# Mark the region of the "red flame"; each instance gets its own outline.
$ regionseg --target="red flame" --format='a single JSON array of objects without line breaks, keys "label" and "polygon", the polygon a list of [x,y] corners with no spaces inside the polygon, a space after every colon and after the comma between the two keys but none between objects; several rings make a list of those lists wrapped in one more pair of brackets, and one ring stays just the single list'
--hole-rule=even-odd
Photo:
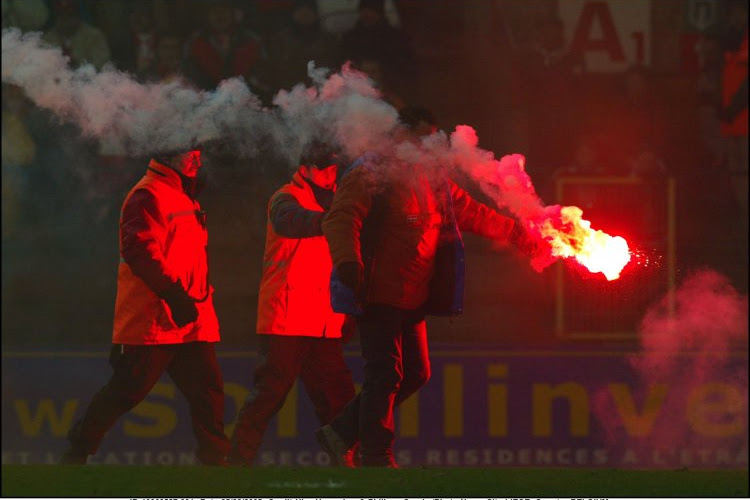
[{"label": "red flame", "polygon": [[582,210],[576,206],[561,207],[560,214],[560,224],[557,228],[549,218],[539,227],[542,237],[549,243],[553,257],[573,258],[593,273],[601,272],[610,281],[619,278],[622,270],[630,260],[631,254],[626,240],[619,236],[611,236],[599,230],[592,230],[590,222],[582,218]]}]

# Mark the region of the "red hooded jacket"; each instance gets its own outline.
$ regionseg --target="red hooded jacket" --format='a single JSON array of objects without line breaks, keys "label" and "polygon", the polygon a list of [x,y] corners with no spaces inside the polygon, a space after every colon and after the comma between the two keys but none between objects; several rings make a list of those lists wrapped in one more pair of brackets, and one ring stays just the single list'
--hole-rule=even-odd
[{"label": "red hooded jacket", "polygon": [[[155,344],[172,344],[196,341],[216,342],[220,340],[219,327],[212,300],[213,290],[208,281],[207,232],[199,203],[184,193],[180,177],[176,171],[152,159],[145,176],[131,189],[124,202],[120,222],[120,257],[113,334],[113,343],[138,345]],[[196,321],[180,328],[173,322],[169,306],[160,297],[173,283],[178,282],[196,302],[199,315]]]},{"label": "red hooded jacket", "polygon": [[[340,338],[345,315],[334,312],[331,305],[329,284],[332,265],[328,244],[320,229],[320,221],[323,217],[324,210],[317,201],[310,186],[297,171],[290,182],[277,191],[270,199],[262,275],[258,304],[257,333],[314,337]],[[285,227],[281,229],[280,204],[286,204],[287,217]]]}]

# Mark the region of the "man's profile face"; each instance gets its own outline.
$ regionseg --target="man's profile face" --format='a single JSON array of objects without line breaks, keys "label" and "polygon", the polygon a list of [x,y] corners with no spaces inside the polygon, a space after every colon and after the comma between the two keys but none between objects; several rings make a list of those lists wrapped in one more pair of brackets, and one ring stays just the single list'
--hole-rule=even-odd
[{"label": "man's profile face", "polygon": [[173,166],[179,170],[184,175],[191,178],[195,177],[202,164],[201,161],[201,154],[199,150],[193,150],[175,156],[173,160]]},{"label": "man's profile face", "polygon": [[301,174],[311,182],[321,188],[331,190],[335,186],[338,168],[337,164],[332,164],[323,167],[317,166],[312,166],[304,165],[300,167]]}]

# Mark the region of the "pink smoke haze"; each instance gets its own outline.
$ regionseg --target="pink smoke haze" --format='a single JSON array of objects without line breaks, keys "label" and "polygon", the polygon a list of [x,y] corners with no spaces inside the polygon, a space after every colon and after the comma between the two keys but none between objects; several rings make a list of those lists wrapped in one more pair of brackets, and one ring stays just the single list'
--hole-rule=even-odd
[{"label": "pink smoke haze", "polygon": [[660,303],[648,310],[640,325],[641,354],[632,361],[639,370],[655,378],[671,374],[674,368],[669,353],[688,350],[702,352],[704,356],[699,357],[695,367],[710,373],[720,367],[713,366],[716,359],[727,355],[729,351],[746,346],[748,335],[748,305],[747,298],[734,289],[727,278],[714,271],[704,270],[690,275],[673,294],[674,314],[669,313],[670,297],[664,297]]},{"label": "pink smoke haze", "polygon": [[[747,392],[748,369],[745,355],[748,338],[748,298],[737,291],[726,277],[712,270],[701,270],[689,275],[673,293],[651,306],[645,314],[639,328],[640,350],[628,358],[637,382],[631,391],[645,426],[643,436],[629,436],[607,390],[603,389],[595,396],[595,412],[609,441],[637,450],[647,448],[665,450],[715,448],[718,439],[724,449],[747,454]],[[711,411],[705,415],[691,407],[711,401]],[[647,400],[651,401],[650,411],[646,409]]]}]

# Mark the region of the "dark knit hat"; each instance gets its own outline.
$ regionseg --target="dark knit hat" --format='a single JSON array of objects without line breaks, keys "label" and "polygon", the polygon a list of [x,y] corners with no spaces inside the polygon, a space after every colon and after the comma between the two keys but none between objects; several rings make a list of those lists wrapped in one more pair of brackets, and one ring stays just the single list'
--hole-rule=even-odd
[{"label": "dark knit hat", "polygon": [[336,164],[340,161],[338,152],[335,147],[323,141],[318,140],[314,140],[307,144],[304,148],[301,155],[300,160],[301,165],[311,166],[319,168],[324,168],[330,165]]},{"label": "dark knit hat", "polygon": [[367,8],[383,14],[385,13],[385,0],[360,0],[358,6],[358,10],[361,10]]}]

